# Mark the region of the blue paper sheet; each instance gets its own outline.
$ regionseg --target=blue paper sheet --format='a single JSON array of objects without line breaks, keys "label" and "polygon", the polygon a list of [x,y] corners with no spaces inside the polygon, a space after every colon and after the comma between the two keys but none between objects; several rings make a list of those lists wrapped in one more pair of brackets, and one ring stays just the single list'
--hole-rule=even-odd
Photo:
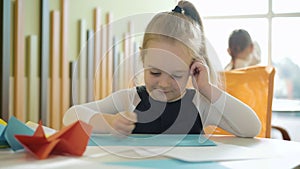
[{"label": "blue paper sheet", "polygon": [[4,135],[5,139],[10,146],[14,151],[18,150],[23,149],[23,146],[16,140],[15,136],[16,134],[29,135],[33,135],[34,131],[23,123],[14,117],[11,117],[8,122],[6,127]]},{"label": "blue paper sheet", "polygon": [[9,146],[4,136],[5,130],[6,130],[6,126],[5,126],[1,124],[0,125],[0,148],[5,148]]},{"label": "blue paper sheet", "polygon": [[198,169],[202,168],[209,169],[229,169],[226,167],[221,165],[216,162],[208,162],[190,163],[173,159],[151,159],[149,160],[135,160],[131,161],[113,162],[108,162],[104,164],[110,165],[114,165],[131,167],[140,168],[162,169],[170,168],[175,169]]},{"label": "blue paper sheet", "polygon": [[111,135],[92,135],[90,139],[89,146],[215,146],[216,144],[202,135],[192,134],[186,135],[174,134],[148,135],[144,135],[134,134],[130,136],[125,138],[119,138],[115,136]]}]

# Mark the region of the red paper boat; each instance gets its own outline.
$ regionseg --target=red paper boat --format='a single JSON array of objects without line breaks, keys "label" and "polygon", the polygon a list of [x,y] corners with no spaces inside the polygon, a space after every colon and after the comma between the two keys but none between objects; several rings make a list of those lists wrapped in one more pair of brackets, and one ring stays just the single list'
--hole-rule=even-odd
[{"label": "red paper boat", "polygon": [[33,136],[21,135],[15,135],[16,139],[25,147],[25,149],[34,154],[37,158],[42,159],[47,158],[50,154],[69,155],[81,156],[84,152],[88,143],[92,130],[92,126],[82,121],[78,121],[64,128],[60,131],[54,134],[47,138],[46,137],[41,124],[40,123]]}]

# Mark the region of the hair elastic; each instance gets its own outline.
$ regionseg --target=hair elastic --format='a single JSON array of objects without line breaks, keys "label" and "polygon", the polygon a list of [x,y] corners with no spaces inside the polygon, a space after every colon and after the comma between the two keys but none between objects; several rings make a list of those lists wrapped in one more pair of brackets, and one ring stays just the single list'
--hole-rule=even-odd
[{"label": "hair elastic", "polygon": [[171,11],[179,13],[184,13],[184,11],[181,7],[177,6]]}]

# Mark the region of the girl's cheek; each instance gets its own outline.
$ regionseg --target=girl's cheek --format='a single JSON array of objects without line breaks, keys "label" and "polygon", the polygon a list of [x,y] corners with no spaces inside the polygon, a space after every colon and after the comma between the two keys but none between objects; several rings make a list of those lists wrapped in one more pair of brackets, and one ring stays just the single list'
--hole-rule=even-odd
[{"label": "girl's cheek", "polygon": [[181,89],[185,88],[184,82],[185,81],[181,79],[179,80],[174,80],[173,82],[173,86],[177,88]]}]

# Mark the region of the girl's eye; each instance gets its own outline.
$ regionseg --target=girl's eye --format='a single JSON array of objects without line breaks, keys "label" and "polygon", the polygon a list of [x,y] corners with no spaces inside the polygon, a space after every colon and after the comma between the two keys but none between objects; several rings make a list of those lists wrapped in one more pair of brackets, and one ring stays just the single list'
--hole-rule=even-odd
[{"label": "girl's eye", "polygon": [[179,79],[183,77],[182,75],[172,75],[173,77]]},{"label": "girl's eye", "polygon": [[156,76],[162,75],[161,74],[161,72],[150,71],[150,74]]}]

